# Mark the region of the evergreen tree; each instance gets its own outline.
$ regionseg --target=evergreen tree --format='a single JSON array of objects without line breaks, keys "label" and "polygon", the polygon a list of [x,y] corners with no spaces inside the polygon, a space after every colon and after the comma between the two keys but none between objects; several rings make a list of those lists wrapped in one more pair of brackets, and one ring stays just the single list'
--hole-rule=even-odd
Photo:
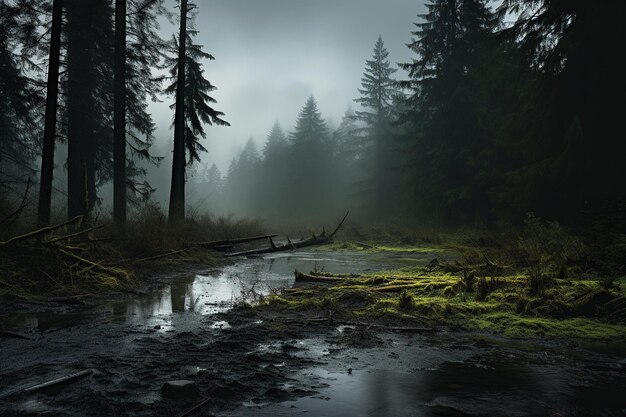
[{"label": "evergreen tree", "polygon": [[[621,156],[626,152],[626,142],[616,139],[615,133],[620,131],[623,112],[623,97],[626,92],[626,83],[622,74],[626,68],[626,57],[624,53],[616,53],[614,41],[624,38],[626,30],[621,20],[626,7],[626,3],[620,1],[600,2],[556,0],[505,0],[500,7],[500,14],[512,13],[519,16],[513,24],[501,33],[508,55],[516,55],[526,71],[524,84],[518,83],[519,112],[510,117],[520,123],[510,127],[506,133],[512,138],[510,148],[523,150],[523,158],[514,158],[515,165],[508,167],[510,181],[499,188],[502,201],[509,197],[524,201],[527,208],[545,216],[579,218],[583,211],[626,198],[622,179],[626,177],[626,169]],[[506,192],[505,187],[522,192]]]},{"label": "evergreen tree", "polygon": [[66,27],[66,40],[67,68],[65,76],[65,85],[67,136],[68,153],[67,158],[68,218],[90,213],[98,201],[97,189],[98,185],[111,179],[112,171],[112,150],[113,80],[113,9],[107,0],[99,0],[88,2],[77,0],[65,0],[67,20]]},{"label": "evergreen tree", "polygon": [[258,197],[259,210],[266,216],[275,217],[283,213],[284,207],[282,201],[282,197],[284,196],[288,173],[287,169],[288,143],[287,138],[278,121],[276,121],[269,133],[265,144],[263,148],[263,158],[260,171],[260,182],[259,189],[262,190]]},{"label": "evergreen tree", "polygon": [[[132,197],[137,197],[141,200],[146,200],[154,189],[146,182],[141,183],[137,179],[146,175],[146,170],[137,164],[136,160],[148,160],[157,164],[161,158],[151,156],[149,150],[152,143],[155,126],[151,116],[147,111],[147,101],[149,97],[155,102],[161,83],[152,76],[152,68],[157,67],[161,59],[164,43],[158,34],[159,26],[157,20],[160,15],[167,14],[163,5],[163,0],[116,0],[115,18],[114,123],[114,217],[118,223],[124,223],[126,216],[127,189],[130,189]],[[130,149],[130,156],[126,152],[127,145]]]},{"label": "evergreen tree", "polygon": [[428,14],[421,16],[424,22],[416,24],[417,30],[413,34],[415,40],[408,46],[417,56],[411,63],[401,64],[402,68],[408,71],[410,79],[400,84],[410,91],[406,111],[401,120],[410,123],[412,127],[405,139],[411,143],[413,158],[413,196],[415,203],[419,202],[423,213],[432,213],[435,219],[449,222],[466,221],[481,213],[484,199],[480,190],[475,189],[476,172],[475,167],[481,164],[475,158],[477,150],[483,147],[481,134],[476,111],[478,104],[474,102],[475,89],[471,82],[473,74],[480,68],[479,51],[491,35],[496,23],[495,15],[487,8],[484,0],[437,0],[427,4]]},{"label": "evergreen tree", "polygon": [[[200,161],[198,152],[207,150],[200,144],[200,138],[206,138],[203,124],[229,126],[229,123],[220,118],[225,114],[212,108],[209,104],[217,101],[208,95],[216,89],[205,77],[200,60],[215,58],[211,55],[202,51],[202,45],[194,44],[192,37],[198,32],[187,29],[187,13],[197,7],[193,4],[188,5],[187,0],[181,0],[181,8],[180,31],[178,39],[173,39],[172,47],[178,54],[178,59],[169,58],[166,65],[170,67],[170,74],[175,81],[166,88],[166,93],[176,96],[176,103],[170,107],[175,108],[174,133],[174,144],[172,178],[170,198],[170,221],[178,221],[184,219],[185,191],[185,166],[195,160]],[[189,154],[188,161],[185,155],[185,151]]]},{"label": "evergreen tree", "polygon": [[319,111],[314,97],[310,96],[299,113],[294,131],[289,135],[290,146],[289,167],[289,179],[288,188],[291,199],[290,205],[292,213],[299,213],[305,216],[322,212],[328,211],[328,207],[325,203],[326,194],[331,187],[332,179],[331,171],[333,150],[329,140],[328,128]]},{"label": "evergreen tree", "polygon": [[53,5],[52,23],[48,65],[47,88],[47,93],[45,115],[45,120],[41,166],[39,198],[38,215],[38,226],[43,227],[48,226],[50,221],[54,158],[54,152],[56,132],[59,79],[60,57],[61,46],[62,14],[63,7],[62,0],[54,0]]},{"label": "evergreen tree", "polygon": [[226,180],[226,192],[230,207],[234,210],[236,214],[248,216],[253,215],[257,215],[256,204],[261,191],[259,185],[259,171],[261,160],[256,144],[252,138],[249,138],[245,146],[238,156],[231,161]]},{"label": "evergreen tree", "polygon": [[340,211],[348,207],[360,206],[361,211],[370,211],[362,206],[365,202],[361,190],[365,187],[364,182],[364,178],[369,178],[368,173],[364,171],[365,167],[362,161],[364,160],[366,151],[366,144],[363,137],[359,135],[360,130],[357,125],[354,111],[348,107],[343,116],[341,122],[337,129],[333,133],[334,154],[333,156],[334,162],[333,172],[335,196],[334,197]]},{"label": "evergreen tree", "polygon": [[377,215],[381,215],[388,208],[391,201],[389,197],[390,166],[392,162],[392,133],[390,129],[392,110],[392,99],[396,89],[396,82],[390,77],[398,70],[391,67],[388,59],[389,53],[385,47],[381,36],[379,36],[375,45],[372,59],[366,61],[365,71],[361,80],[360,97],[354,100],[361,105],[364,109],[355,112],[354,118],[362,124],[361,130],[366,150],[360,162],[370,166],[366,170],[370,175],[362,180],[366,186],[365,190],[367,202]]},{"label": "evergreen tree", "polygon": [[214,162],[207,172],[206,179],[209,195],[213,197],[217,197],[222,191],[223,187],[223,180],[222,175]]},{"label": "evergreen tree", "polygon": [[[88,2],[73,0],[64,0],[67,18],[64,33],[64,45],[67,57],[66,70],[62,79],[68,154],[67,159],[68,189],[68,215],[72,217],[90,212],[99,200],[97,192],[99,186],[113,179],[114,119],[114,77],[115,71],[114,10],[110,2],[103,0]],[[161,0],[128,0],[125,66],[125,81],[124,108],[118,108],[118,127],[124,127],[126,142],[131,152],[119,153],[118,171],[126,174],[125,187],[131,190],[132,202],[146,199],[154,189],[146,182],[139,178],[145,176],[145,169],[137,162],[142,159],[157,163],[160,158],[151,157],[149,150],[153,138],[154,124],[147,110],[147,97],[156,99],[159,84],[151,75],[151,69],[161,58],[161,41],[156,32],[158,28],[156,20],[164,11]],[[120,167],[122,158],[126,160],[125,170]],[[120,123],[120,116],[124,116],[124,122]],[[118,198],[120,193],[118,180]]]},{"label": "evergreen tree", "polygon": [[12,194],[21,196],[24,192],[23,188],[36,173],[32,165],[35,158],[40,155],[39,145],[41,117],[38,111],[43,99],[36,85],[42,72],[34,60],[37,49],[37,41],[40,36],[37,31],[40,25],[40,17],[36,11],[42,5],[39,1],[17,0],[12,1],[0,0],[0,98],[0,170],[0,189],[4,196]]}]

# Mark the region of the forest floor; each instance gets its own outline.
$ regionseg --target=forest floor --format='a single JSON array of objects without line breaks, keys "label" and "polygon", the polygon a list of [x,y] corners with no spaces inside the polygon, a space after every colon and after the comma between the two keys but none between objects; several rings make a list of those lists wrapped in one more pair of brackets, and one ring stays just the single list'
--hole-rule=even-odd
[{"label": "forest floor", "polygon": [[[333,416],[486,415],[618,415],[626,406],[618,391],[625,382],[626,326],[624,320],[625,279],[618,273],[607,275],[586,250],[578,252],[578,243],[548,251],[544,242],[512,248],[473,237],[430,242],[372,238],[339,242],[309,251],[240,259],[227,263],[210,255],[202,266],[202,252],[151,262],[134,270],[135,279],[128,288],[81,295],[86,287],[78,286],[52,300],[14,298],[12,308],[22,308],[22,315],[1,311],[3,334],[0,338],[0,416],[81,415],[180,415],[206,398],[210,401],[189,415],[241,416],[256,415],[291,416],[300,414]],[[92,371],[82,382],[36,393],[24,393],[24,388],[81,370]],[[189,378],[200,388],[189,397],[167,398],[160,393],[164,381]],[[247,276],[273,283],[264,290],[254,280],[249,288],[231,284]],[[242,299],[227,298],[240,290]]]}]

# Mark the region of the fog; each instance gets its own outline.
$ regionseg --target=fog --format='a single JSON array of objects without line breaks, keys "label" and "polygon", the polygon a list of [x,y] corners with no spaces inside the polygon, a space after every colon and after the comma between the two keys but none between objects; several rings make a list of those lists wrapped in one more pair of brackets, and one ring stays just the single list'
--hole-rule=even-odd
[{"label": "fog", "polygon": [[[199,2],[195,21],[198,32],[196,41],[217,59],[204,62],[205,76],[219,89],[211,95],[219,101],[214,107],[224,112],[231,127],[208,126],[206,139],[202,142],[209,152],[201,154],[202,163],[215,164],[224,175],[231,160],[240,151],[251,136],[261,149],[274,122],[278,121],[287,132],[291,131],[300,110],[309,95],[315,96],[320,111],[332,130],[338,125],[347,107],[358,107],[352,100],[357,97],[366,59],[371,59],[374,42],[381,35],[390,54],[389,59],[392,64],[409,61],[412,55],[405,44],[410,41],[417,15],[425,11],[422,1],[408,0],[379,1],[375,0],[263,0],[215,0]],[[158,169],[150,168],[149,181],[158,189],[153,198],[162,204],[167,202],[170,176],[169,169],[173,132],[170,126],[174,112],[167,106],[173,102],[172,97],[162,97],[163,103],[150,103],[150,110],[157,124],[156,139],[153,153],[167,157]],[[164,38],[170,38],[177,30],[175,18],[173,23],[163,21],[160,32]],[[168,5],[176,17],[176,1]],[[398,79],[405,74],[398,72]]]}]

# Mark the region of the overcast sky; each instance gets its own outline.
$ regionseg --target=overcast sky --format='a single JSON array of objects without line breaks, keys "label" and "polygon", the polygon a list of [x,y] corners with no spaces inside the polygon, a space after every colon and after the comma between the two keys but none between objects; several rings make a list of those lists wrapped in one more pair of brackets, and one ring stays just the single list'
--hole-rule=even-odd
[{"label": "overcast sky", "polygon": [[[218,89],[213,95],[218,101],[216,108],[226,113],[225,119],[231,123],[232,127],[207,127],[208,136],[204,143],[210,153],[201,155],[204,161],[213,162],[224,172],[230,160],[252,135],[260,148],[274,121],[278,120],[287,131],[291,129],[300,109],[310,94],[315,96],[323,116],[333,125],[337,124],[348,106],[356,107],[352,100],[357,97],[365,61],[371,57],[373,46],[379,34],[383,36],[392,64],[409,60],[411,55],[405,44],[409,42],[417,14],[424,12],[423,0],[196,0],[197,9],[196,27],[199,32],[195,42],[204,45],[204,50],[214,55],[217,60],[204,62],[205,75]],[[165,102],[152,105],[152,110],[158,125],[159,152],[169,152],[173,133],[169,128],[172,115]],[[162,34],[169,38],[177,28],[169,24],[163,24]],[[404,78],[404,72],[400,70],[395,75]],[[172,10],[178,12],[173,6],[178,2],[171,0]]]}]

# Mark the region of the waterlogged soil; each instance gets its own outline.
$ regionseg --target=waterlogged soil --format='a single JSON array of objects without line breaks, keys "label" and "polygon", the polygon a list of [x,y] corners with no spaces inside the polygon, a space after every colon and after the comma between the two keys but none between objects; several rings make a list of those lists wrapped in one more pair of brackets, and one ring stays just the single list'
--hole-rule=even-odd
[{"label": "waterlogged soil", "polygon": [[[408,334],[307,322],[277,324],[253,309],[231,308],[243,299],[253,303],[258,297],[294,285],[293,269],[359,273],[394,268],[407,264],[427,262],[433,254],[374,254],[307,251],[241,260],[223,268],[162,279],[163,284],[159,290],[63,311],[2,315],[0,321],[4,337],[0,337],[0,416],[179,416],[206,398],[210,400],[190,416],[332,416],[617,416],[626,414],[626,401],[621,391],[626,384],[626,359],[620,355],[603,353],[560,342],[519,341],[479,334],[448,331]],[[197,397],[172,399],[161,396],[163,382],[179,379],[193,380],[201,391]],[[24,394],[25,388],[86,369],[93,372],[81,380],[58,387],[53,391]]]}]

